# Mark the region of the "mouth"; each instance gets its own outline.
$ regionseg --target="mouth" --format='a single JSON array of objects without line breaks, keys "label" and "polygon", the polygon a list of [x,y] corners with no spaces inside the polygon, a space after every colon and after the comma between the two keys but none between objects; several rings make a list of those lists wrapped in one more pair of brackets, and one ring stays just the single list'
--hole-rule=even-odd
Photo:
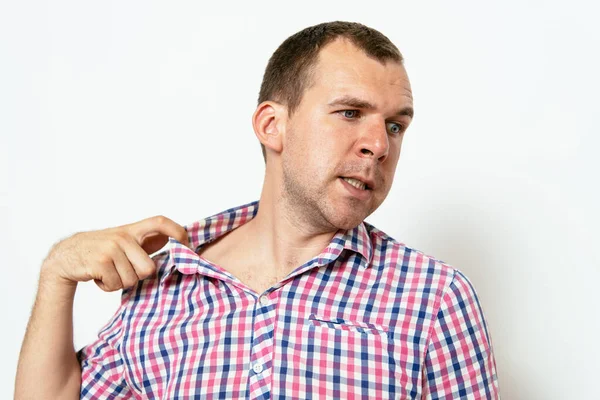
[{"label": "mouth", "polygon": [[344,177],[340,177],[343,181],[347,182],[350,185],[359,190],[365,191],[369,190],[369,191],[373,189],[370,185],[360,180],[353,178]]},{"label": "mouth", "polygon": [[370,200],[373,194],[373,189],[366,183],[354,178],[339,177],[339,181],[344,188],[347,194],[356,199],[362,202],[365,202]]}]

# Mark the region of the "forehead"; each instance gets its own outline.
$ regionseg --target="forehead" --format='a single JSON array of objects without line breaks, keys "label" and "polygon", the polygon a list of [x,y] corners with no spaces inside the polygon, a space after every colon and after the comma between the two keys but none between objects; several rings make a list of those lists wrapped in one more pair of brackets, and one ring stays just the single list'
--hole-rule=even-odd
[{"label": "forehead", "polygon": [[321,50],[314,71],[313,84],[310,90],[314,96],[332,98],[344,95],[352,95],[379,104],[383,107],[388,106],[412,106],[412,93],[409,80],[404,67],[400,64],[391,60],[384,63],[370,57],[363,51],[346,39],[340,38],[330,43]]}]

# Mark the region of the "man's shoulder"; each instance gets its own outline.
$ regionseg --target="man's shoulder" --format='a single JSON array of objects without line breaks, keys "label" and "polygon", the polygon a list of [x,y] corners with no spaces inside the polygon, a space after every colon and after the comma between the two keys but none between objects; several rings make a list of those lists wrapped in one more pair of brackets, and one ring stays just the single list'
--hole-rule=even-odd
[{"label": "man's shoulder", "polygon": [[455,276],[460,273],[459,269],[452,265],[396,239],[374,225],[364,222],[370,237],[372,246],[371,266],[383,270],[390,270],[398,285],[402,285],[405,290],[431,293],[440,296],[448,289]]},{"label": "man's shoulder", "polygon": [[363,222],[371,239],[374,255],[374,259],[378,257],[380,261],[384,261],[391,266],[399,268],[404,268],[416,272],[417,270],[430,273],[436,271],[441,274],[448,275],[453,275],[457,270],[454,266],[422,251],[408,245],[403,242],[396,239],[380,229],[369,223]]}]

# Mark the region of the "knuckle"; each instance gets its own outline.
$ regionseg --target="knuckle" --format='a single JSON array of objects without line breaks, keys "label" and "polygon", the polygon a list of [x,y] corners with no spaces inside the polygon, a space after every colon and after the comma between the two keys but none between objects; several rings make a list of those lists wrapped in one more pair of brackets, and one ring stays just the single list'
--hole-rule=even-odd
[{"label": "knuckle", "polygon": [[99,254],[97,259],[99,264],[105,267],[113,264],[113,258],[111,254],[112,253],[104,252],[100,254]]},{"label": "knuckle", "polygon": [[136,285],[138,281],[138,279],[132,278],[128,278],[123,281],[123,286],[124,288],[128,288],[132,287]]},{"label": "knuckle", "polygon": [[125,241],[129,240],[130,236],[127,231],[122,230],[119,230],[115,231],[115,243],[122,242],[120,241]]},{"label": "knuckle", "polygon": [[114,285],[110,285],[106,284],[104,286],[104,290],[107,292],[112,292],[116,290],[113,286]]},{"label": "knuckle", "polygon": [[150,275],[151,277],[151,272],[146,270],[143,270],[138,272],[138,275],[141,280],[148,278]]},{"label": "knuckle", "polygon": [[122,283],[120,278],[115,274],[116,275],[111,275],[107,285],[111,292],[119,289],[122,287]]},{"label": "knuckle", "polygon": [[140,278],[144,279],[152,275],[153,274],[155,269],[153,263],[152,265],[144,264],[137,268],[137,273]]},{"label": "knuckle", "polygon": [[105,292],[110,292],[111,290],[106,286],[108,285],[102,284],[98,284],[97,286],[102,290]]},{"label": "knuckle", "polygon": [[164,226],[167,222],[168,224],[168,218],[163,215],[158,215],[154,217],[155,223],[159,225],[160,226]]},{"label": "knuckle", "polygon": [[110,292],[115,290],[114,288],[113,290],[113,285],[105,281],[97,280],[96,283],[98,287],[105,292]]},{"label": "knuckle", "polygon": [[115,237],[112,237],[106,241],[106,245],[107,249],[110,253],[115,253],[119,248],[120,247],[118,241]]},{"label": "knuckle", "polygon": [[122,288],[122,285],[120,284],[114,284],[109,286],[109,292],[113,292],[118,290]]}]

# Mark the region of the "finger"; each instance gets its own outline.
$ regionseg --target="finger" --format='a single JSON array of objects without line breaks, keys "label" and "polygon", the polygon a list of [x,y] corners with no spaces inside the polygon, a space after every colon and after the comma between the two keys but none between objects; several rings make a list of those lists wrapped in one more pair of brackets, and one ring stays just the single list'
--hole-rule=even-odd
[{"label": "finger", "polygon": [[121,243],[121,245],[132,267],[139,278],[143,280],[154,274],[156,271],[156,266],[154,262],[133,238],[130,238]]},{"label": "finger", "polygon": [[118,273],[122,283],[122,288],[128,288],[132,287],[137,284],[140,278],[138,276],[126,254],[123,245],[125,241],[119,242],[119,249],[115,253],[113,257],[114,263],[115,268]]},{"label": "finger", "polygon": [[127,226],[127,228],[137,241],[141,245],[147,237],[157,236],[161,234],[170,237],[174,238],[186,246],[189,246],[188,235],[184,227],[180,225],[168,218],[163,216],[155,216]]},{"label": "finger", "polygon": [[103,268],[99,268],[94,275],[94,282],[103,290],[107,292],[115,291],[122,288],[122,282],[118,273],[116,269],[113,264],[112,266],[104,266]]}]

